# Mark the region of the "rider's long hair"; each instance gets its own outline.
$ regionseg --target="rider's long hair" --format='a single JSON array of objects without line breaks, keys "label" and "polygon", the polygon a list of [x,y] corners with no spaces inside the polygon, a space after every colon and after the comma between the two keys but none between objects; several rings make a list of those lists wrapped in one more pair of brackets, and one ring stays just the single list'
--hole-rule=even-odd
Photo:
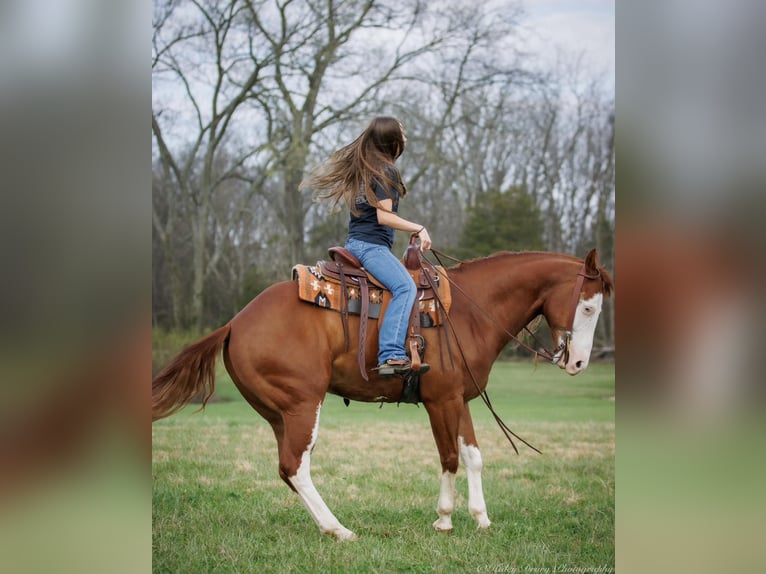
[{"label": "rider's long hair", "polygon": [[301,189],[311,189],[315,200],[331,200],[334,209],[342,200],[354,215],[358,214],[356,198],[362,192],[370,205],[377,206],[379,201],[372,188],[373,181],[379,183],[383,189],[397,189],[402,198],[407,192],[394,162],[404,152],[405,142],[400,121],[393,117],[381,116],[373,119],[361,135],[351,143],[335,152],[326,163],[313,170],[301,184]]}]

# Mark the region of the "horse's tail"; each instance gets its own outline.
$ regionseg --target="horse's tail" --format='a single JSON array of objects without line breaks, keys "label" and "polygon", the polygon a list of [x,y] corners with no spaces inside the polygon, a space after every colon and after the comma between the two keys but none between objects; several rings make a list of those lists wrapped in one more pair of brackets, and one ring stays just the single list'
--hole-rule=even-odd
[{"label": "horse's tail", "polygon": [[215,367],[216,361],[230,334],[230,325],[226,324],[204,338],[184,348],[152,381],[152,421],[172,415],[184,407],[197,395],[203,394],[202,409],[213,394],[215,386]]}]

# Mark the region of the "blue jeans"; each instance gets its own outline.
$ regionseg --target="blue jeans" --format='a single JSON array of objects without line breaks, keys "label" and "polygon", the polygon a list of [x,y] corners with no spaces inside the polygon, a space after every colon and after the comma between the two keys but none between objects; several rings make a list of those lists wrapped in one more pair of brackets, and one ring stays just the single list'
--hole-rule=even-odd
[{"label": "blue jeans", "polygon": [[410,314],[417,294],[415,283],[400,260],[386,246],[369,243],[354,239],[348,239],[345,247],[358,258],[366,270],[391,291],[392,298],[387,308],[379,329],[378,365],[389,359],[407,359],[405,344]]}]

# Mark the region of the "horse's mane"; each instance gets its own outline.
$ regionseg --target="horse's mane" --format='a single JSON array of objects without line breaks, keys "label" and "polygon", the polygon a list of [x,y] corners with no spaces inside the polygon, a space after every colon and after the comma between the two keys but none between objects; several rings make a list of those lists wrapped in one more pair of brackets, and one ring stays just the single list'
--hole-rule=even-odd
[{"label": "horse's mane", "polygon": [[449,268],[450,271],[457,270],[487,261],[497,261],[509,258],[514,258],[535,257],[544,256],[554,258],[559,258],[574,262],[578,261],[582,263],[582,259],[567,254],[542,251],[500,251],[486,256],[481,256],[461,261],[454,266]]},{"label": "horse's mane", "polygon": [[[515,258],[522,259],[529,257],[545,257],[575,263],[582,263],[583,259],[572,255],[554,252],[538,251],[500,251],[489,255],[478,257],[462,261],[453,266],[448,268],[449,273],[455,272],[459,273],[476,265],[485,262],[497,262]],[[602,291],[605,297],[610,296],[614,288],[614,284],[610,274],[603,266],[598,265],[598,269],[602,284]]]}]

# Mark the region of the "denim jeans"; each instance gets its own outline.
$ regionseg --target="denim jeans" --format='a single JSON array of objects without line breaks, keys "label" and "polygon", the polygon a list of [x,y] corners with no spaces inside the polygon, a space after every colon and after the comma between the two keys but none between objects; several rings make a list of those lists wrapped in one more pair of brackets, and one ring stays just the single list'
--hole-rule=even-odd
[{"label": "denim jeans", "polygon": [[345,247],[359,259],[363,266],[391,291],[392,298],[387,308],[379,329],[378,365],[389,359],[407,359],[405,343],[410,314],[417,294],[417,290],[414,282],[401,261],[397,259],[388,247],[348,238]]}]

